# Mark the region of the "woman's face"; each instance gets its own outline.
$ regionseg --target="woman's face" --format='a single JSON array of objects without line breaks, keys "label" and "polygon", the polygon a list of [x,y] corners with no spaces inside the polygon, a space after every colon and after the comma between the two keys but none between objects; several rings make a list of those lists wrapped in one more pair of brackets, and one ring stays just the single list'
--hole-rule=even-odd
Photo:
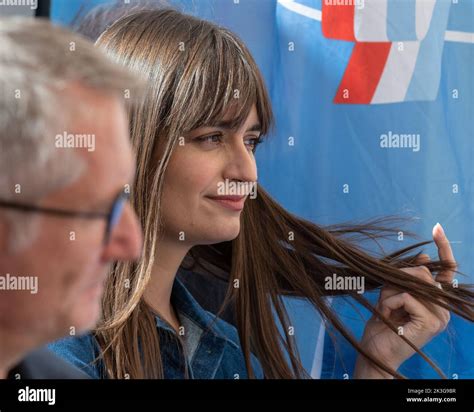
[{"label": "woman's face", "polygon": [[258,143],[261,127],[254,104],[244,124],[238,130],[226,128],[226,122],[232,119],[225,118],[219,124],[198,128],[183,136],[172,155],[165,175],[162,208],[165,238],[172,240],[180,240],[191,246],[217,243],[234,239],[240,232],[240,216],[245,202],[251,201],[248,190],[244,193],[244,186],[249,187],[257,181],[257,170],[253,151]]}]

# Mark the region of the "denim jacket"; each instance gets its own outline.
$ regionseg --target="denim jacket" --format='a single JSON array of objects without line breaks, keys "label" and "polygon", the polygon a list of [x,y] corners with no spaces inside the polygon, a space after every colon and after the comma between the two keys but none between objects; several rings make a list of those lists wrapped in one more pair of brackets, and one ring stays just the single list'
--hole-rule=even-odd
[{"label": "denim jacket", "polygon": [[[184,326],[185,344],[183,348],[174,330],[158,316],[155,317],[159,338],[165,379],[181,379],[186,377],[185,370],[187,365],[189,379],[243,379],[248,378],[245,362],[237,331],[233,326],[203,309],[177,278],[174,283],[171,298],[172,303],[180,319],[180,323]],[[85,335],[64,338],[49,345],[49,349],[83,371],[91,377],[96,379],[107,378],[102,360],[94,361],[101,352],[94,336],[90,333]],[[252,354],[251,361],[255,376],[263,379],[263,372],[257,359]],[[187,356],[183,356],[183,349]]]}]

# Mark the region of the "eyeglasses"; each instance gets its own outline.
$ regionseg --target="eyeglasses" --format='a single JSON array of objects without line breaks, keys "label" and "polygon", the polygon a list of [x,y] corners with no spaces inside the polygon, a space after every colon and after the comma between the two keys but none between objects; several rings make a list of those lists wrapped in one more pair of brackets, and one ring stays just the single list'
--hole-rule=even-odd
[{"label": "eyeglasses", "polygon": [[111,233],[119,221],[124,209],[125,204],[129,199],[129,194],[121,191],[115,199],[108,213],[98,212],[76,211],[61,209],[39,207],[35,205],[29,205],[13,202],[0,200],[0,207],[4,208],[13,209],[22,212],[26,212],[41,213],[60,217],[69,218],[77,217],[87,219],[105,219],[107,223],[105,231],[104,244],[109,244]]}]

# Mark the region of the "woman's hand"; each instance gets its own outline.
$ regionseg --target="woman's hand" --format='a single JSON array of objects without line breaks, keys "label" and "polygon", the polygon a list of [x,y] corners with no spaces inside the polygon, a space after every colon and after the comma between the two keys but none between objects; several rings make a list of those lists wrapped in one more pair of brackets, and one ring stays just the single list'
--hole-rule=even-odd
[{"label": "woman's hand", "polygon": [[[399,334],[403,335],[420,349],[435,336],[445,329],[450,319],[449,311],[436,305],[427,307],[410,294],[393,288],[385,287],[381,291],[377,306],[379,310],[397,326]],[[385,324],[374,316],[367,323],[361,343],[365,350],[373,355],[382,362],[396,370],[407,359],[416,352]],[[429,255],[420,255],[418,261],[421,265],[416,267],[400,269],[407,273],[440,287],[440,282],[451,283],[455,274],[453,270],[441,272],[434,280],[430,271],[423,263],[429,262]],[[383,372],[360,354],[356,364],[354,378],[393,378],[389,373]],[[455,262],[449,242],[439,222],[433,229],[433,238],[437,246],[440,259]]]}]

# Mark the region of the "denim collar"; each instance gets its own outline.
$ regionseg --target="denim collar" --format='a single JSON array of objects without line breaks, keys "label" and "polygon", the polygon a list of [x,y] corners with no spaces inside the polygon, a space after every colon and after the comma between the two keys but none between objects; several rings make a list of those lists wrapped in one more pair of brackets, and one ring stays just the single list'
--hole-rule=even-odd
[{"label": "denim collar", "polygon": [[[195,323],[204,331],[208,330],[210,332],[219,336],[219,332],[215,330],[214,325],[215,321],[215,317],[201,307],[199,303],[194,298],[181,281],[176,276],[173,286],[171,296],[171,302],[173,306],[180,314],[184,315]],[[157,326],[169,331],[174,332],[170,325],[158,316],[155,316]],[[183,269],[179,269],[180,273],[186,272],[186,275],[192,276],[192,272]]]},{"label": "denim collar", "polygon": [[[216,316],[211,314],[202,308],[183,284],[177,277],[174,282],[171,297],[171,302],[178,313],[185,316],[199,327],[203,332],[190,364],[193,376],[202,379],[212,379],[216,373],[222,361],[226,345],[229,344],[237,348],[241,348],[238,344],[226,336],[220,329],[216,323]],[[176,334],[172,327],[163,320],[159,316],[155,316],[157,327]],[[185,275],[189,276],[193,276],[192,272],[180,268],[179,272],[186,272]]]}]

